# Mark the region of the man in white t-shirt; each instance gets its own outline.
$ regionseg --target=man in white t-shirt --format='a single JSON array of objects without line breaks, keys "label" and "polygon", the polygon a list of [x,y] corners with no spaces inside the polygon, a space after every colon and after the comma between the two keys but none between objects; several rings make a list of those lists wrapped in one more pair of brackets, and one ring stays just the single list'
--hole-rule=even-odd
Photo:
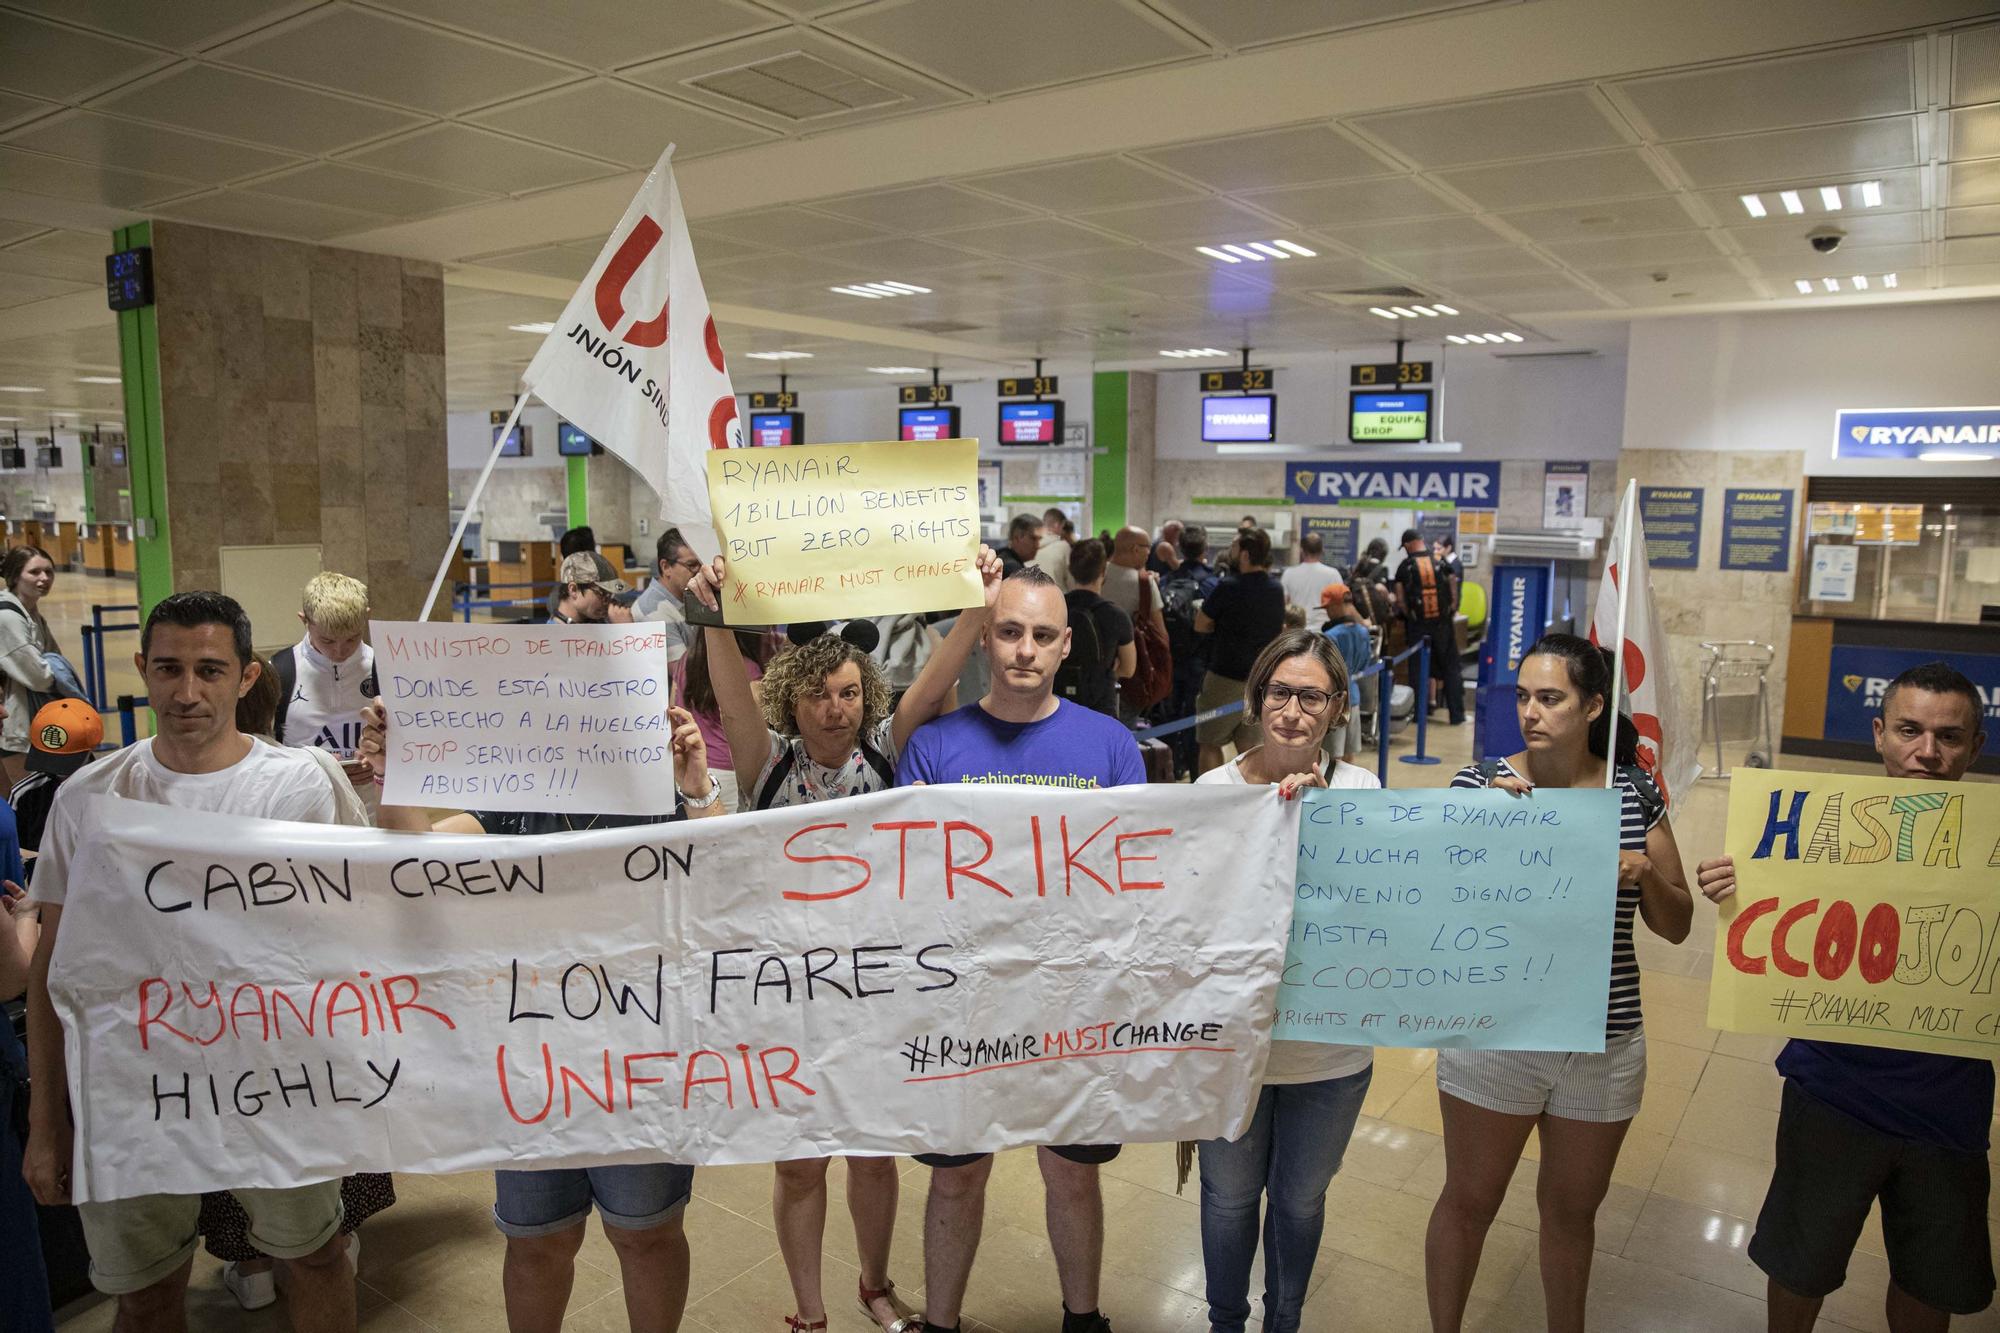
[{"label": "man in white t-shirt", "polygon": [[364,640],[370,611],[367,586],[344,573],[324,572],[315,575],[304,588],[300,618],[306,632],[299,643],[272,656],[271,668],[283,689],[272,733],[281,745],[320,747],[340,762],[364,803],[373,811],[377,793],[366,763],[356,756],[363,726],[361,713],[371,697],[374,662],[372,649]]},{"label": "man in white t-shirt", "polygon": [[1307,532],[1299,539],[1299,562],[1282,572],[1280,580],[1288,604],[1303,607],[1307,614],[1307,627],[1317,632],[1325,629],[1328,622],[1327,613],[1321,603],[1321,594],[1327,585],[1342,581],[1340,570],[1323,562],[1323,538],[1318,532]]},{"label": "man in white t-shirt", "polygon": [[[217,592],[188,592],[167,598],[152,609],[135,660],[159,723],[157,734],[80,770],[56,793],[28,897],[42,924],[28,989],[30,1065],[35,1095],[23,1173],[39,1201],[52,1206],[68,1201],[73,1141],[63,1029],[50,997],[49,971],[68,897],[70,864],[84,839],[115,836],[90,818],[89,798],[106,794],[202,811],[317,823],[357,822],[358,806],[341,802],[331,773],[309,749],[277,747],[237,731],[235,705],[257,680],[249,619],[234,600]],[[200,1196],[154,1194],[79,1205],[95,1285],[118,1299],[117,1327],[122,1330],[184,1329],[186,1288],[196,1241]],[[354,1281],[344,1236],[338,1179],[290,1189],[240,1189],[235,1192],[248,1213],[250,1242],[289,1265],[288,1303],[295,1329],[353,1330],[356,1318]],[[87,894],[75,910],[91,911]]]},{"label": "man in white t-shirt", "polygon": [[1069,521],[1064,511],[1052,506],[1044,512],[1042,544],[1032,562],[1044,570],[1065,594],[1074,587],[1068,569],[1071,544],[1065,535],[1065,528]]}]

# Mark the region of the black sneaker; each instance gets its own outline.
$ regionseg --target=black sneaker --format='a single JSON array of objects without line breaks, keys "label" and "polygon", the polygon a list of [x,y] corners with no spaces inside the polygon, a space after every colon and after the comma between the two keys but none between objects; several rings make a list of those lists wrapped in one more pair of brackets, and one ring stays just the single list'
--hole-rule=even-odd
[{"label": "black sneaker", "polygon": [[1108,1318],[1099,1311],[1094,1310],[1084,1314],[1071,1313],[1065,1305],[1062,1326],[1062,1333],[1112,1333],[1112,1326]]}]

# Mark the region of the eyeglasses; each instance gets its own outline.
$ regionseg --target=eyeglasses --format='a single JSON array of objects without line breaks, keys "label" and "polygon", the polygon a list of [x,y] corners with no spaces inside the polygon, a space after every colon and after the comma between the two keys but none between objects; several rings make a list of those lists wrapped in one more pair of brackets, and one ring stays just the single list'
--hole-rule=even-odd
[{"label": "eyeglasses", "polygon": [[699,574],[702,568],[702,564],[698,559],[691,561],[680,561],[676,562],[678,567],[692,574]]},{"label": "eyeglasses", "polygon": [[1311,688],[1297,689],[1281,683],[1270,683],[1265,686],[1262,697],[1266,707],[1273,711],[1282,711],[1288,703],[1296,701],[1304,714],[1315,717],[1325,710],[1332,697],[1327,691]]}]

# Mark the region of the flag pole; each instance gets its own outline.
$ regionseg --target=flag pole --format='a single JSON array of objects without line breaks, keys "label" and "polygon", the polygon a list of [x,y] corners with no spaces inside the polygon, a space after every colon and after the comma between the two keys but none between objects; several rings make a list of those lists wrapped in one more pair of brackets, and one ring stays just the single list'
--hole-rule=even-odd
[{"label": "flag pole", "polygon": [[1610,697],[1606,704],[1612,713],[1605,763],[1605,788],[1614,787],[1617,745],[1622,717],[1621,699],[1624,686],[1623,658],[1627,634],[1628,611],[1631,598],[1631,557],[1637,484],[1635,479],[1630,482],[1620,504],[1616,528],[1620,539],[1616,560],[1618,598],[1613,672]]},{"label": "flag pole", "polygon": [[463,508],[462,514],[432,582],[418,619],[423,622],[429,620],[453,558],[459,552],[466,531],[492,472],[531,395],[523,393],[518,395],[504,427],[497,433],[492,450]]}]

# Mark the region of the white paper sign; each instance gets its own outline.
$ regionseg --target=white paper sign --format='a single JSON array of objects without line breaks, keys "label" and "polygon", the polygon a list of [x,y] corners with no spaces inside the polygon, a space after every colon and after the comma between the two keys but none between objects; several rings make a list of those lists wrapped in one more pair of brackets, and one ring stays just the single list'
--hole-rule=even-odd
[{"label": "white paper sign", "polygon": [[1859,549],[1854,546],[1815,542],[1812,546],[1808,600],[1848,602],[1855,598]]},{"label": "white paper sign", "polygon": [[419,835],[242,819],[97,796],[84,818],[119,835],[81,842],[50,984],[65,1033],[77,1130],[73,1179],[79,1200],[303,1183],[361,1171],[432,1172],[629,1162],[742,1163],[841,1153],[974,1152],[1030,1144],[1141,1142],[1238,1135],[1249,1123],[1263,1069],[1292,904],[1298,809],[1266,789],[1123,788],[1086,792],[957,785],[915,788],[756,814],[537,837]]},{"label": "white paper sign", "polygon": [[666,635],[660,624],[474,625],[461,623],[371,622],[381,699],[390,723],[384,805],[513,811],[558,809],[627,814],[664,814],[673,810]]}]

